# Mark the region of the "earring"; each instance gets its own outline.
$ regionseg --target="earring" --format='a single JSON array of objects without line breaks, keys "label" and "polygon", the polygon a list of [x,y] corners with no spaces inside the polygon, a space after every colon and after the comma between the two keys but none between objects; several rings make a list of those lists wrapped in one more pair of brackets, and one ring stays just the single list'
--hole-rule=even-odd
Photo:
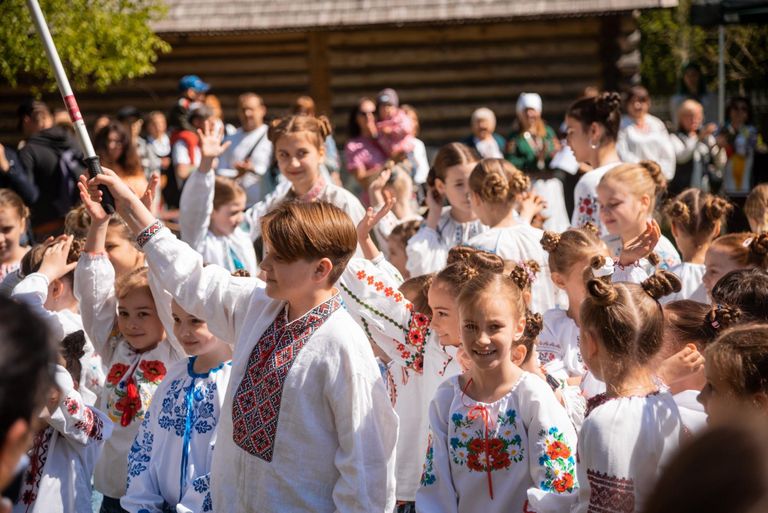
[{"label": "earring", "polygon": [[599,145],[593,142],[590,142],[590,146],[593,150],[598,148]]}]

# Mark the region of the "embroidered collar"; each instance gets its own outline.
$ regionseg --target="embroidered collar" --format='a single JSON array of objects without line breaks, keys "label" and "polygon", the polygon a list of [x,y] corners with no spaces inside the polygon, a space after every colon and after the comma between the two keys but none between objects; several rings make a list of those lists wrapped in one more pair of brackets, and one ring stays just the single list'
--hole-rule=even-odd
[{"label": "embroidered collar", "polygon": [[194,370],[194,365],[198,357],[199,356],[192,356],[188,358],[188,363],[187,367],[189,376],[193,378],[207,378],[211,374],[216,372],[220,370],[226,366],[231,366],[233,361],[229,360],[221,363],[218,366],[211,368],[205,372],[199,373]]},{"label": "embroidered collar", "polygon": [[324,321],[342,305],[342,300],[340,295],[337,291],[332,297],[316,306],[300,317],[289,322],[288,319],[288,304],[286,304],[279,314],[276,322],[283,326],[295,336],[301,335],[306,330],[308,325],[317,323],[319,321]]},{"label": "embroidered collar", "polygon": [[606,393],[599,394],[587,400],[587,407],[585,415],[585,418],[589,416],[591,412],[600,406],[613,400],[629,398],[647,398],[661,394],[661,390],[657,390],[645,395],[635,395],[615,397],[610,396]]},{"label": "embroidered collar", "polygon": [[325,190],[327,185],[323,177],[319,176],[314,185],[310,189],[309,191],[302,195],[297,195],[292,187],[289,195],[293,198],[301,202],[311,202],[316,201]]}]

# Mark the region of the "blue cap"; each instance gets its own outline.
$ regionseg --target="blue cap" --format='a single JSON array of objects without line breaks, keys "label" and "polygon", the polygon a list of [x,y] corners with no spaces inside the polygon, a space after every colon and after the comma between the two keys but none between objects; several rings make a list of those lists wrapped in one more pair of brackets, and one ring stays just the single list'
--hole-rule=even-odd
[{"label": "blue cap", "polygon": [[183,91],[187,89],[193,89],[198,92],[207,92],[210,88],[210,84],[203,82],[199,76],[195,75],[185,75],[179,82],[179,90]]}]

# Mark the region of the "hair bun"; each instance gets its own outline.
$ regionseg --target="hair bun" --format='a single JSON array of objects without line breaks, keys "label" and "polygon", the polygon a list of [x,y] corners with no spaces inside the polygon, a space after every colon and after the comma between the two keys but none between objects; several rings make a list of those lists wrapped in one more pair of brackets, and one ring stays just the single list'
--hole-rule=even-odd
[{"label": "hair bun", "polygon": [[622,103],[620,94],[616,92],[602,92],[595,100],[596,109],[598,113],[607,117],[609,115],[613,112],[621,110]]},{"label": "hair bun", "polygon": [[331,135],[333,131],[331,123],[328,117],[324,115],[321,115],[316,118],[318,122],[320,134],[323,140],[327,139]]},{"label": "hair bun", "polygon": [[742,312],[738,307],[717,304],[707,314],[705,318],[705,327],[710,331],[718,332],[733,325],[741,318]]},{"label": "hair bun", "polygon": [[711,196],[711,199],[702,207],[702,211],[706,219],[707,219],[711,222],[715,222],[722,219],[725,216],[731,214],[734,205],[724,198],[717,196]]},{"label": "hair bun", "polygon": [[763,257],[768,254],[768,233],[761,233],[753,237],[753,238],[749,245],[750,251],[759,256]]},{"label": "hair bun", "polygon": [[608,306],[614,303],[619,298],[619,293],[612,283],[607,280],[600,278],[593,278],[588,280],[586,284],[587,292],[591,299],[599,306]]},{"label": "hair bun", "polygon": [[446,267],[456,263],[462,263],[470,267],[474,267],[480,270],[486,270],[492,272],[499,273],[503,272],[504,266],[504,261],[497,255],[467,246],[455,246],[449,250]]},{"label": "hair bun", "polygon": [[521,194],[529,190],[531,183],[530,178],[517,168],[514,168],[514,171],[511,171],[507,177],[507,180],[510,186],[510,191],[515,195]]},{"label": "hair bun", "polygon": [[540,242],[543,248],[546,252],[551,253],[555,252],[560,242],[561,234],[551,231],[545,231]]},{"label": "hair bun", "polygon": [[530,288],[536,276],[540,270],[540,265],[535,260],[530,260],[516,264],[509,274],[509,278],[515,283],[520,290],[525,290]]},{"label": "hair bun", "polygon": [[660,264],[661,263],[661,259],[658,253],[654,252],[651,252],[646,258],[648,261],[652,266],[656,266]]},{"label": "hair bun", "polygon": [[674,273],[662,270],[656,272],[641,283],[642,288],[654,299],[657,300],[674,292],[679,292],[681,289],[681,283],[678,277]]},{"label": "hair bun", "polygon": [[485,175],[482,185],[481,197],[490,199],[494,201],[503,201],[508,197],[510,190],[510,184],[506,177],[502,173],[494,172],[490,172]]},{"label": "hair bun", "polygon": [[526,320],[524,334],[523,336],[528,339],[535,339],[541,332],[543,328],[543,316],[539,313],[534,313],[527,309],[526,314]]},{"label": "hair bun", "polygon": [[639,165],[645,169],[655,184],[655,193],[657,196],[666,190],[667,185],[667,181],[663,174],[660,165],[654,161],[648,160],[639,161]]},{"label": "hair bun", "polygon": [[679,200],[672,200],[665,208],[666,214],[673,222],[677,222],[686,225],[691,221],[691,213],[687,204]]},{"label": "hair bun", "polygon": [[581,229],[595,236],[599,236],[599,229],[597,225],[589,221],[581,225]]}]

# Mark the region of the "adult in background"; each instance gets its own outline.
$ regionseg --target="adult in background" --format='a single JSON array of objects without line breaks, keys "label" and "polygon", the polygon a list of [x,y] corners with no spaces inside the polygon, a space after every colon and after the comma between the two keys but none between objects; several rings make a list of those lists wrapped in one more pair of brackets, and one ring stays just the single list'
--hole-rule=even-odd
[{"label": "adult in background", "polygon": [[484,158],[504,158],[503,152],[506,147],[506,141],[503,136],[495,132],[497,123],[496,117],[494,113],[490,108],[482,107],[475,110],[471,116],[471,128],[472,134],[468,136],[460,142],[473,149]]},{"label": "adult in background", "polygon": [[160,163],[159,170],[167,169],[170,165],[170,156],[171,150],[170,139],[167,133],[167,122],[166,117],[161,111],[153,111],[148,114],[145,126],[147,144],[149,151],[153,154],[152,160],[157,159]]},{"label": "adult in background", "polygon": [[566,230],[570,224],[565,206],[563,183],[549,167],[553,157],[560,150],[560,144],[555,131],[542,120],[542,99],[537,93],[521,93],[517,101],[516,108],[517,120],[508,140],[506,150],[506,159],[532,179],[532,191],[542,197],[548,206],[540,213],[544,218],[544,229],[560,232]]},{"label": "adult in background", "polygon": [[683,101],[676,114],[678,122],[677,131],[670,136],[676,155],[676,170],[674,178],[668,185],[668,192],[670,196],[675,196],[688,187],[699,188],[708,191],[712,189],[712,183],[714,178],[716,188],[719,188],[720,176],[725,163],[726,153],[718,146],[713,134],[717,127],[713,122],[703,126],[704,113],[702,105],[697,101],[691,99]]},{"label": "adult in background", "polygon": [[703,73],[698,63],[691,61],[683,67],[681,76],[678,85],[677,94],[673,95],[670,100],[670,110],[673,126],[677,126],[679,122],[678,112],[680,107],[685,100],[692,100],[696,101],[702,105],[703,113],[703,124],[707,124],[717,122],[717,96],[708,91]]},{"label": "adult in background", "polygon": [[[325,139],[325,154],[324,161],[321,165],[321,171],[325,179],[329,180],[337,186],[342,186],[339,170],[340,170],[340,160],[338,150],[332,134]],[[304,95],[297,98],[293,105],[292,112],[296,115],[300,115],[317,116],[316,105],[313,99],[309,96]]]},{"label": "adult in background", "polygon": [[403,104],[400,108],[410,117],[413,127],[413,149],[411,157],[413,168],[411,174],[413,183],[418,185],[425,184],[426,182],[430,167],[425,144],[422,140],[418,138],[420,131],[420,123],[417,111],[411,105]]},{"label": "adult in background", "polygon": [[32,177],[32,181],[39,190],[37,201],[30,205],[32,228],[36,238],[41,241],[50,235],[62,234],[65,214],[79,202],[79,195],[76,185],[77,178],[84,169],[82,162],[82,154],[77,143],[66,128],[53,125],[53,119],[50,111],[44,103],[33,101],[22,105],[19,110],[19,126],[24,134],[29,134],[24,147],[20,150],[19,158],[23,166]]},{"label": "adult in background", "polygon": [[658,118],[649,113],[651,102],[648,90],[642,86],[638,85],[631,87],[626,98],[625,107],[626,115],[622,116],[621,124],[617,144],[617,152],[622,161],[629,163],[637,163],[643,160],[650,160],[659,164],[665,178],[670,181],[674,178],[676,159],[670,136],[664,123]]},{"label": "adult in background", "polygon": [[178,87],[180,95],[176,102],[169,112],[168,121],[171,132],[182,130],[191,130],[192,128],[189,122],[189,114],[193,107],[204,102],[206,94],[210,89],[210,84],[206,83],[198,75],[186,75],[180,79]]},{"label": "adult in background", "polygon": [[344,149],[344,159],[348,173],[353,176],[363,190],[362,196],[364,205],[368,204],[367,195],[368,187],[382,169],[388,157],[384,151],[377,142],[376,138],[378,134],[376,126],[376,104],[369,98],[365,97],[360,99],[350,113],[347,132],[349,137]]},{"label": "adult in background", "polygon": [[130,141],[135,148],[146,178],[148,179],[153,172],[159,172],[161,168],[160,160],[150,151],[147,141],[141,136],[144,120],[141,112],[135,106],[125,106],[117,112],[117,121],[121,123],[129,135]]},{"label": "adult in background", "polygon": [[132,143],[131,136],[127,131],[124,124],[119,122],[112,122],[95,134],[93,144],[102,165],[114,170],[120,177],[140,197],[146,189],[148,183],[136,146]]},{"label": "adult in background", "polygon": [[196,104],[190,112],[187,119],[189,129],[174,131],[170,138],[171,146],[171,167],[168,173],[163,190],[163,197],[167,206],[172,209],[178,208],[182,189],[188,176],[200,166],[201,156],[199,145],[198,129],[202,130],[206,122],[212,115],[212,110],[204,104]]},{"label": "adult in background", "polygon": [[270,180],[269,172],[273,157],[273,146],[268,137],[268,127],[264,122],[267,109],[261,97],[255,93],[250,92],[239,95],[237,114],[241,125],[234,134],[225,138],[231,144],[219,159],[218,174],[236,179],[246,192],[246,205],[250,206],[262,200],[274,187],[274,180]]}]

